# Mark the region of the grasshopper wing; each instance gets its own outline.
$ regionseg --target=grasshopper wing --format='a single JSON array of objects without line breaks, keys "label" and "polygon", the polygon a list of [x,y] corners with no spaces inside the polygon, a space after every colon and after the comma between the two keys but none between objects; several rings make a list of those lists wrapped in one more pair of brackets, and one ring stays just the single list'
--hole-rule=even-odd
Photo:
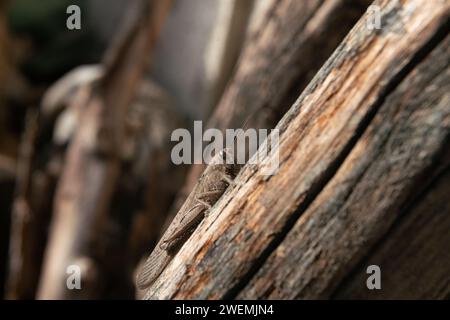
[{"label": "grasshopper wing", "polygon": [[171,261],[172,257],[167,251],[162,249],[157,245],[153,251],[147,259],[144,265],[138,275],[136,283],[137,287],[141,290],[148,288],[157,278],[162,272],[169,263]]}]

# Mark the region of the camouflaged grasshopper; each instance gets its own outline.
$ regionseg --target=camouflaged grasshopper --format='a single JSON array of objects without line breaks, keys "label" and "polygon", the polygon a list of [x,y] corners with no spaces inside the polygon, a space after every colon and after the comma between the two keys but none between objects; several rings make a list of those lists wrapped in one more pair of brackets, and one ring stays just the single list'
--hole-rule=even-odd
[{"label": "camouflaged grasshopper", "polygon": [[233,182],[238,170],[238,166],[233,159],[231,164],[227,163],[227,159],[232,155],[231,149],[223,149],[213,158],[212,163],[208,165],[190,194],[166,231],[146,261],[138,275],[137,280],[137,287],[142,290],[150,286],[162,272],[172,259],[177,252],[190,236],[207,214],[209,209],[215,204]]}]

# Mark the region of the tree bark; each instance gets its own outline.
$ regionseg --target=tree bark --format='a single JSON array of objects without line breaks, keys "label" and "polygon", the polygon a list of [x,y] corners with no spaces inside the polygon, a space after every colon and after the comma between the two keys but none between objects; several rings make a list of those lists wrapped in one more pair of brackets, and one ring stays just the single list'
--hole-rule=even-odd
[{"label": "tree bark", "polygon": [[[377,244],[372,253],[360,262],[357,268],[349,274],[346,281],[336,291],[332,297],[336,299],[450,299],[450,285],[448,273],[450,269],[450,252],[449,248],[450,238],[450,203],[448,199],[448,193],[450,189],[450,172],[447,166],[444,172],[431,183],[427,190],[411,203],[411,208],[406,209],[389,230],[385,237]],[[365,270],[371,265],[378,265],[382,271],[381,284],[381,290],[367,290],[366,281],[368,275]]]},{"label": "tree bark", "polygon": [[[366,26],[373,17],[373,11],[365,14],[276,127],[280,132],[280,142],[277,149],[280,160],[279,170],[269,177],[261,174],[264,165],[246,165],[237,178],[235,187],[226,192],[148,291],[146,299],[286,298],[330,298],[348,275],[353,274],[356,267],[387,234],[389,228],[406,222],[400,218],[415,208],[415,202],[422,193],[431,192],[439,198],[438,190],[432,191],[437,179],[450,165],[449,149],[450,139],[449,79],[450,75],[449,27],[450,1],[407,0],[402,2],[392,1],[376,1],[381,9],[381,30],[371,29]],[[444,297],[448,295],[448,286],[436,286],[437,282],[448,283],[448,274],[439,271],[439,278],[417,293],[433,291],[433,296]],[[259,149],[263,162],[272,159]],[[442,228],[438,239],[445,239],[446,229]],[[397,292],[409,290],[407,285]]]},{"label": "tree bark", "polygon": [[[242,127],[245,122],[246,127],[272,129],[297,97],[299,92],[305,87],[323,63],[330,55],[362,14],[371,1],[367,0],[334,0],[318,1],[274,0],[265,6],[264,13],[259,13],[262,17],[251,27],[245,45],[234,74],[217,107],[207,123],[207,128],[216,128],[222,130]],[[168,222],[172,219],[190,192],[206,166],[196,164],[191,167],[185,183],[171,211]]]}]

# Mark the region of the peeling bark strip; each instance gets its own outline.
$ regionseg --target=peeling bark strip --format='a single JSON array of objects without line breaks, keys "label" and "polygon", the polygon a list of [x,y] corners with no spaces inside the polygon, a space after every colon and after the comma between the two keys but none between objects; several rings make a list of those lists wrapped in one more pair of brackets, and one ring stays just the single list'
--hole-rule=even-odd
[{"label": "peeling bark strip", "polygon": [[[267,179],[257,173],[261,168],[246,166],[236,179],[237,187],[227,192],[157,280],[147,293],[146,298],[174,299],[224,298],[289,297],[315,298],[328,296],[344,276],[385,232],[414,193],[419,178],[430,175],[442,149],[448,147],[449,97],[422,79],[442,84],[443,78],[435,72],[428,76],[418,64],[429,66],[441,62],[434,53],[428,60],[426,56],[441,42],[448,31],[450,1],[409,0],[405,1],[380,1],[383,29],[370,31],[366,27],[367,15],[363,17],[325,65],[277,127],[280,131],[280,170]],[[411,92],[423,101],[423,106],[415,103],[406,91],[412,82],[420,87]],[[372,182],[381,182],[378,190]],[[442,52],[445,43],[435,51]],[[447,51],[442,59],[449,59]],[[430,91],[437,94],[427,96]]]}]

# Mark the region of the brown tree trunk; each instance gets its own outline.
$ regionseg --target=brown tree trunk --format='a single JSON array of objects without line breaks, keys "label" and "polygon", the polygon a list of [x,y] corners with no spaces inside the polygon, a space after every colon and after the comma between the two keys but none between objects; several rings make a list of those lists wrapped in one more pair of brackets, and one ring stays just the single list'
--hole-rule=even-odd
[{"label": "brown tree trunk", "polygon": [[[358,23],[276,127],[280,132],[280,142],[277,149],[280,159],[279,170],[270,176],[261,175],[262,165],[246,165],[236,179],[236,186],[227,191],[148,291],[146,298],[202,299],[227,298],[253,299],[258,298],[306,298],[359,297],[366,295],[364,270],[369,263],[378,264],[386,277],[385,290],[394,288],[386,297],[449,297],[448,206],[444,205],[450,159],[450,42],[449,29],[450,1],[405,0],[405,1],[376,1],[381,8],[381,30],[367,28],[374,12],[368,12]],[[421,289],[411,292],[412,280],[397,281],[406,277],[416,278],[422,276]],[[424,256],[409,258],[408,251]],[[418,268],[406,269],[409,260]],[[404,256],[391,256],[402,251]],[[263,154],[262,160],[271,159]],[[433,243],[438,245],[427,251]],[[420,271],[429,268],[427,274]]]}]

